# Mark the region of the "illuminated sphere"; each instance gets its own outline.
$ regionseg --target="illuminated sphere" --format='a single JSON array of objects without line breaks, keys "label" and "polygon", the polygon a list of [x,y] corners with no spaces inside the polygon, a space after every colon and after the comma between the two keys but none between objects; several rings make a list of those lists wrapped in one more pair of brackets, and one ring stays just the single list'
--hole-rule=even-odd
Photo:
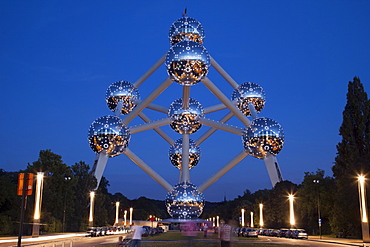
[{"label": "illuminated sphere", "polygon": [[140,98],[139,92],[137,88],[134,87],[132,83],[125,81],[117,81],[109,86],[106,92],[106,102],[110,110],[114,112],[120,100],[121,102],[122,100],[123,104],[121,114],[125,115],[131,112],[137,104],[137,102]]},{"label": "illuminated sphere", "polygon": [[204,30],[200,22],[190,17],[182,17],[174,22],[171,26],[169,32],[169,37],[171,45],[173,45],[184,40],[186,40],[193,41],[198,43],[203,44],[203,40],[205,36]]},{"label": "illuminated sphere", "polygon": [[185,133],[190,134],[195,132],[203,125],[200,123],[200,119],[204,114],[203,108],[199,102],[194,99],[190,98],[189,101],[189,106],[186,110],[182,108],[183,101],[181,97],[172,103],[168,111],[168,115],[171,119],[171,123],[170,125],[172,129],[181,134]]},{"label": "illuminated sphere", "polygon": [[203,209],[205,202],[204,195],[198,190],[196,186],[191,183],[182,182],[174,186],[171,191],[167,195],[165,201],[166,206],[168,212],[173,219],[195,219],[199,217],[203,211]]},{"label": "illuminated sphere", "polygon": [[257,112],[257,113],[261,112],[265,105],[265,101],[266,97],[265,93],[262,87],[256,84],[251,82],[246,82],[248,83],[242,83],[239,87],[234,90],[232,96],[232,100],[244,115],[248,116],[252,116],[247,103],[251,102],[254,106]]},{"label": "illuminated sphere", "polygon": [[255,118],[251,123],[251,127],[247,128],[242,137],[243,142],[245,150],[250,152],[249,154],[257,158],[263,159],[267,153],[272,153],[270,154],[276,155],[280,152],[283,146],[284,142],[284,133],[281,125],[272,119],[266,118]]},{"label": "illuminated sphere", "polygon": [[124,125],[119,117],[115,116],[104,116],[97,119],[92,123],[88,132],[88,140],[91,148],[95,153],[99,153],[104,150],[109,157],[113,157],[118,155],[122,153],[128,145],[130,138],[130,134],[128,128]]},{"label": "illuminated sphere", "polygon": [[[170,147],[169,152],[169,157],[172,164],[179,169],[181,169],[182,163],[182,139],[183,138],[179,139]],[[190,139],[189,144],[189,169],[191,169],[197,165],[200,159],[200,147],[196,145],[194,141]]]},{"label": "illuminated sphere", "polygon": [[193,85],[198,83],[203,77],[207,75],[209,69],[210,63],[210,57],[205,47],[197,42],[191,41],[181,41],[170,48],[166,55],[166,65],[168,74],[173,77],[176,82],[182,85]]}]

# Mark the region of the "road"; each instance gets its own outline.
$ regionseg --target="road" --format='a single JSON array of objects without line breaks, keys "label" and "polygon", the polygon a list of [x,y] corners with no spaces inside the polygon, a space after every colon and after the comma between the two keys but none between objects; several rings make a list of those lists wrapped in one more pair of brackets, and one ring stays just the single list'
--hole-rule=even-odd
[{"label": "road", "polygon": [[[45,236],[35,238],[25,237],[22,241],[22,246],[33,247],[85,247],[110,245],[117,243],[119,236],[125,236],[125,234],[115,235],[100,237],[85,237],[83,233],[75,234],[64,234]],[[308,240],[280,238],[263,236],[259,236],[259,240],[243,240],[243,238],[239,238],[238,241],[254,242],[259,243],[263,246],[262,243],[276,243],[283,244],[300,245],[312,247],[336,247],[341,246],[345,247],[352,246],[362,247],[364,246],[361,240],[355,239],[327,238],[319,239],[320,237],[310,236]],[[12,247],[17,246],[17,237],[11,238],[0,238],[0,247]],[[216,241],[214,240],[203,240],[206,241]],[[370,243],[366,246],[370,247]]]}]

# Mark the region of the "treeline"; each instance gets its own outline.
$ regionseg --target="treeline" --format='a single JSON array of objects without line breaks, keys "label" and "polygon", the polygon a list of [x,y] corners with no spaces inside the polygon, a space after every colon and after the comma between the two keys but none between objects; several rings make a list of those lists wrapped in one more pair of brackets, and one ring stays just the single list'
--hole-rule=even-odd
[{"label": "treeline", "polygon": [[[347,103],[343,112],[343,121],[339,131],[342,139],[337,145],[337,155],[332,167],[333,177],[325,176],[324,171],[320,169],[313,172],[305,172],[302,184],[295,184],[289,181],[283,181],[279,183],[271,190],[260,190],[253,193],[247,190],[243,195],[231,200],[218,203],[207,203],[202,218],[206,219],[211,217],[220,216],[221,218],[239,220],[242,208],[246,210],[246,220],[251,212],[254,212],[254,223],[258,227],[259,217],[259,203],[263,204],[264,227],[271,228],[290,227],[289,216],[288,194],[294,194],[295,220],[295,227],[304,228],[311,234],[318,234],[318,218],[322,219],[322,234],[329,234],[361,237],[360,211],[357,179],[360,173],[370,178],[370,101],[359,78],[356,77],[348,83]],[[90,167],[82,161],[70,166],[63,163],[62,157],[48,150],[42,150],[39,155],[39,159],[28,166],[23,172],[37,173],[39,171],[45,172],[41,221],[43,231],[48,232],[77,231],[85,231],[88,225],[89,201],[89,194],[96,186],[96,180],[90,171]],[[113,224],[115,217],[115,202],[120,201],[121,208],[120,217],[123,217],[123,210],[133,207],[135,211],[135,219],[146,220],[150,214],[164,219],[169,217],[164,206],[164,201],[154,200],[143,197],[134,200],[130,200],[120,193],[112,194],[108,192],[109,181],[103,177],[96,193],[95,202],[94,225],[101,226]],[[0,235],[14,235],[18,233],[21,199],[16,193],[18,172],[7,172],[0,169]],[[32,227],[34,195],[28,196],[25,222],[29,224],[25,229],[25,234],[30,234]]]}]

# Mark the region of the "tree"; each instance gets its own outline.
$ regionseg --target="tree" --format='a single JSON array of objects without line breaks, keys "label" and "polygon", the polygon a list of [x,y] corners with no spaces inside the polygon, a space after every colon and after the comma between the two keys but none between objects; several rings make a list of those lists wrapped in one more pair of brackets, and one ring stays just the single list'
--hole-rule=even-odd
[{"label": "tree", "polygon": [[348,82],[347,102],[343,114],[343,121],[338,133],[342,136],[342,140],[337,144],[337,155],[335,159],[335,163],[332,168],[333,174],[336,179],[337,188],[336,199],[333,216],[331,222],[334,233],[341,232],[347,235],[361,236],[357,186],[356,179],[359,174],[368,174],[370,171],[370,118],[370,103],[363,86],[358,77],[354,77],[353,81]]}]

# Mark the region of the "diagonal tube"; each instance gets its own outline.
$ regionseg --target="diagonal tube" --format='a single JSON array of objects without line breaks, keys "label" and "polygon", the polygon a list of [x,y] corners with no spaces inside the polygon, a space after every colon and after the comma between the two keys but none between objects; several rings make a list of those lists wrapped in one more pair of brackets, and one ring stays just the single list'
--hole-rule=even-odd
[{"label": "diagonal tube", "polygon": [[[171,145],[175,144],[174,143],[174,142],[171,137],[166,134],[162,129],[158,128],[154,128],[154,132],[155,131],[165,140]],[[148,123],[152,121],[142,112],[139,114],[139,117],[143,120]]]},{"label": "diagonal tube", "polygon": [[158,183],[168,192],[172,190],[172,186],[163,178],[157,173],[149,166],[131,151],[130,149],[126,148],[126,149],[123,153],[129,158],[137,165],[143,170]]},{"label": "diagonal tube", "polygon": [[[212,128],[207,131],[200,137],[195,141],[196,145],[200,145],[203,142],[214,133],[217,129],[218,128]],[[233,114],[234,113],[230,112],[220,120],[221,123],[225,123],[226,122],[230,119],[232,118]]]},{"label": "diagonal tube", "polygon": [[211,64],[222,77],[235,89],[239,86],[237,82],[233,79],[232,78],[212,57],[210,59]]},{"label": "diagonal tube", "polygon": [[151,75],[165,62],[166,54],[165,54],[146,72],[133,84],[135,88],[137,88]]}]

